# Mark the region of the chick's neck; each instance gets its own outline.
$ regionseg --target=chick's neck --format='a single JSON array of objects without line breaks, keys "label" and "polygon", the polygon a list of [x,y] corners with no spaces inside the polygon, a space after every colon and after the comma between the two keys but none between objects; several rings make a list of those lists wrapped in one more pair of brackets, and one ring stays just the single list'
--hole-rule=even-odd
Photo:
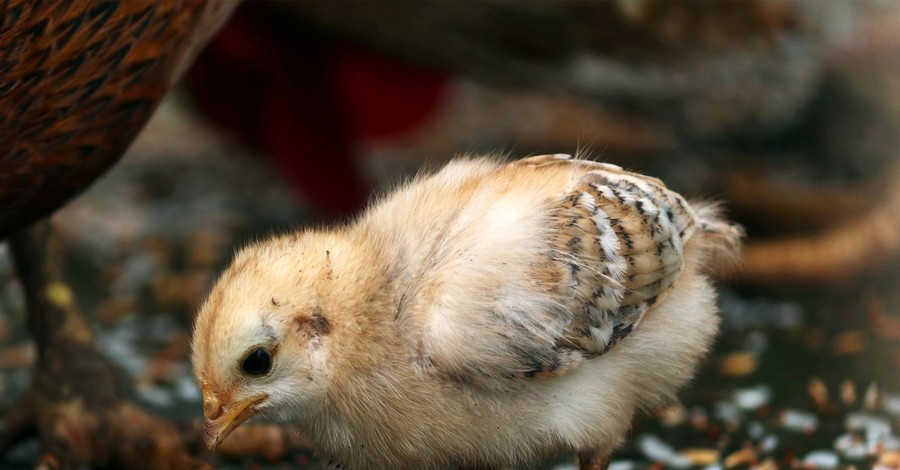
[{"label": "chick's neck", "polygon": [[398,279],[390,275],[391,254],[364,233],[357,230],[349,230],[329,239],[325,256],[312,287],[318,304],[331,325],[331,330],[328,335],[330,380],[334,386],[343,386],[342,381],[383,368],[398,340],[394,323],[398,300]]}]

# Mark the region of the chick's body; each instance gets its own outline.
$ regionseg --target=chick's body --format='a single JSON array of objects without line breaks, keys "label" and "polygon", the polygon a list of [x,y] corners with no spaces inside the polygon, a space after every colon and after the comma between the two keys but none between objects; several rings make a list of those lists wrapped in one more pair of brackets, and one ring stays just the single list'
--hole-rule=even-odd
[{"label": "chick's body", "polygon": [[[718,325],[714,291],[701,270],[703,264],[737,246],[741,231],[717,218],[710,206],[691,206],[656,180],[605,164],[544,155],[506,165],[489,159],[457,160],[434,175],[417,179],[378,203],[348,228],[284,235],[243,249],[213,290],[199,315],[194,340],[195,370],[203,385],[210,446],[251,413],[291,422],[321,455],[350,469],[391,468],[501,467],[526,463],[564,452],[609,453],[624,436],[636,411],[660,404],[690,378],[714,336]],[[241,371],[242,360],[257,347],[271,353],[273,363],[268,374],[253,378]]]}]

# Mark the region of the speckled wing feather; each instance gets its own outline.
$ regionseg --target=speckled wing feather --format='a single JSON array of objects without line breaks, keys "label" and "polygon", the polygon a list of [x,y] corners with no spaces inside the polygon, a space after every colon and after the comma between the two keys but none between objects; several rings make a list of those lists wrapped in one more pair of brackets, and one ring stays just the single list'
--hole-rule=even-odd
[{"label": "speckled wing feather", "polygon": [[[684,245],[695,230],[697,217],[682,197],[666,189],[660,180],[628,172],[614,165],[571,159],[561,154],[524,159],[512,164],[542,171],[547,166],[566,165],[573,169],[571,183],[547,204],[548,235],[544,248],[530,255],[527,283],[534,288],[512,300],[505,298],[487,309],[489,320],[469,317],[466,322],[479,322],[477,328],[470,323],[460,326],[469,336],[444,337],[431,342],[429,362],[447,375],[471,383],[496,384],[489,379],[519,377],[534,378],[559,376],[571,371],[584,361],[606,353],[636,328],[645,314],[673,284],[684,267]],[[465,349],[446,344],[453,340],[469,340]]]},{"label": "speckled wing feather", "polygon": [[556,271],[558,294],[567,300],[564,307],[575,312],[559,346],[571,345],[583,352],[586,357],[593,357],[608,351],[638,325],[646,312],[675,281],[684,266],[683,252],[684,244],[694,231],[696,216],[681,196],[668,190],[659,180],[625,171],[613,165],[577,160],[567,160],[567,156],[543,156],[518,162],[524,165],[568,164],[595,167],[580,178],[557,206],[552,218],[555,227],[552,251],[545,263],[549,272]]}]

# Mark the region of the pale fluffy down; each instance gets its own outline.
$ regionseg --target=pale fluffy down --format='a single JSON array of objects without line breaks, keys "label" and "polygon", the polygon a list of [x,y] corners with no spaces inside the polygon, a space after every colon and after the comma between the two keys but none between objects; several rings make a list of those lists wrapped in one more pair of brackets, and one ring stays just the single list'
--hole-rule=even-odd
[{"label": "pale fluffy down", "polygon": [[[244,248],[214,288],[198,317],[193,346],[194,367],[210,409],[262,396],[252,413],[292,424],[322,456],[351,469],[428,469],[517,466],[567,452],[611,452],[624,437],[636,412],[668,401],[691,377],[712,342],[718,325],[714,290],[704,271],[738,252],[742,231],[720,218],[713,205],[689,204],[658,181],[614,166],[557,156],[532,157],[508,165],[492,159],[457,160],[434,175],[420,177],[378,202],[348,227],[284,235]],[[272,372],[263,377],[242,376],[239,362],[251,349],[261,347],[273,353]]]}]

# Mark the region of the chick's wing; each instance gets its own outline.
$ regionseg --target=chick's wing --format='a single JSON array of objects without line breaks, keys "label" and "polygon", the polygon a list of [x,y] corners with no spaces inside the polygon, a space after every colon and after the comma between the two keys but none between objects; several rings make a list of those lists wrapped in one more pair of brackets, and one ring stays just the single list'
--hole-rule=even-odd
[{"label": "chick's wing", "polygon": [[[695,215],[686,201],[654,179],[628,172],[614,166],[556,156],[543,156],[526,159],[498,169],[494,182],[489,177],[457,214],[447,234],[441,240],[443,255],[432,263],[430,271],[421,277],[425,286],[418,290],[419,301],[411,303],[423,318],[416,348],[421,367],[462,382],[492,386],[506,381],[559,376],[572,370],[585,360],[607,353],[639,324],[643,316],[676,280],[684,265],[683,247],[695,228]],[[536,181],[559,181],[558,189],[547,189]]]}]

